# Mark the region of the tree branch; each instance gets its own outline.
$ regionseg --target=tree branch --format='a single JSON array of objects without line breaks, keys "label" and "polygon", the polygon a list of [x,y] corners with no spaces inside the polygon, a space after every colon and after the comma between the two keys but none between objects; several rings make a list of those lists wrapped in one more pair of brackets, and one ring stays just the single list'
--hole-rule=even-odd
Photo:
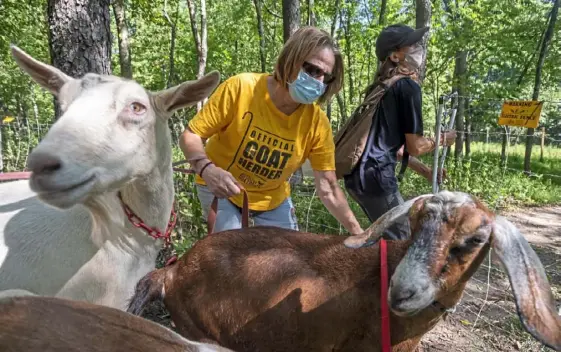
[{"label": "tree branch", "polygon": [[336,0],[335,5],[335,11],[333,19],[331,26],[331,33],[330,31],[331,37],[335,39],[335,31],[336,27],[337,19],[339,12],[340,6],[339,8],[340,0]]},{"label": "tree branch", "polygon": [[191,25],[191,27],[196,46],[196,47],[199,52],[199,56],[200,54],[200,48],[201,38],[198,32],[198,30],[196,24],[196,11],[195,6],[193,2],[193,0],[187,0],[187,2],[189,10],[189,14]]},{"label": "tree branch", "polygon": [[275,17],[279,19],[283,19],[281,18],[283,17],[275,13],[271,10],[269,8],[265,3],[263,0],[263,6],[268,13]]},{"label": "tree branch", "polygon": [[[547,30],[545,27],[541,34],[540,38],[536,47],[532,55],[529,60],[525,63],[524,69],[519,78],[517,81],[517,86],[520,86],[523,80],[523,79],[530,67],[531,63],[534,59],[536,55],[536,54],[539,50],[545,34]],[[547,19],[547,23],[548,21],[549,23],[552,12],[551,10]]]}]

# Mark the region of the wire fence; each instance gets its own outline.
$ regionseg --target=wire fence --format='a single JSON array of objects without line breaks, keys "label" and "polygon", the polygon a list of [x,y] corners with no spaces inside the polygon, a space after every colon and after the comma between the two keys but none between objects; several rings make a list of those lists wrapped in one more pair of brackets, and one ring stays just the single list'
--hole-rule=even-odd
[{"label": "wire fence", "polygon": [[[527,137],[525,128],[499,126],[495,123],[499,116],[502,101],[492,99],[478,100],[473,97],[462,97],[466,103],[464,130],[457,131],[463,144],[462,153],[473,164],[489,169],[500,168],[502,176],[495,180],[495,186],[501,187],[507,178],[507,174],[547,180],[554,184],[561,185],[561,130],[554,130],[549,135],[545,128],[538,129],[531,138],[533,146],[530,172],[524,172],[524,159]],[[491,251],[486,259],[468,283],[461,301],[452,317],[464,327],[456,330],[470,331],[475,337],[471,350],[518,351],[549,351],[550,349],[540,344],[525,331],[518,316],[508,277],[502,266]],[[561,258],[559,247],[532,244],[544,266],[558,304],[561,300],[561,282],[560,278]],[[561,102],[545,102],[544,111],[549,114],[545,119],[555,118],[561,121]],[[442,125],[450,121],[453,109],[451,99]],[[501,204],[497,202],[489,208],[499,214]],[[560,221],[550,226],[561,226],[561,211],[555,213]],[[461,338],[453,342],[457,345]],[[557,231],[561,233],[561,227]]]},{"label": "wire fence", "polygon": [[[467,104],[465,115],[467,122],[465,131],[458,131],[464,143],[468,140],[467,151],[465,147],[463,159],[469,159],[469,167],[475,170],[499,168],[501,177],[492,180],[498,188],[504,186],[508,174],[535,178],[561,187],[561,133],[545,131],[544,135],[540,129],[533,137],[532,173],[524,174],[523,161],[526,138],[524,129],[498,127],[489,116],[499,117],[500,109],[499,101],[486,99],[481,101],[468,96],[472,104]],[[460,325],[454,331],[471,332],[478,338],[473,350],[513,351],[548,351],[527,333],[520,324],[507,275],[493,258],[492,252],[470,281],[464,293],[462,300],[450,318]],[[27,156],[49,129],[51,125],[35,123],[17,118],[8,124],[0,124],[0,172],[23,171],[27,162]],[[343,234],[347,233],[321,203],[315,192],[310,171],[305,169],[303,178],[293,186],[292,196],[296,207],[300,230],[314,233]],[[186,241],[185,249],[204,234],[205,228],[201,221],[191,221],[202,217],[193,185],[194,179],[192,175],[175,175],[176,196],[184,200],[179,206],[177,236]],[[556,248],[533,245],[544,265],[558,302],[561,290],[561,255]],[[467,183],[459,184],[441,184],[442,189],[469,191],[465,188],[481,186],[481,177]],[[186,121],[170,120],[170,126],[175,147]],[[347,197],[352,208],[364,228],[369,225],[369,221],[358,205],[351,198]],[[451,105],[443,110],[444,122],[448,122],[452,112]],[[493,210],[499,212],[503,203],[497,202],[489,206]],[[174,161],[182,160],[182,155],[174,148]],[[430,191],[428,180],[425,188],[417,189],[418,194]],[[432,166],[432,156],[428,156],[422,160]],[[448,153],[450,163],[454,154],[454,145]],[[427,130],[427,135],[434,135],[434,130]],[[436,341],[442,341],[443,336],[435,336]],[[561,104],[557,104],[557,109],[561,111]],[[409,193],[408,198],[417,194]],[[555,107],[548,110],[555,111]]]}]

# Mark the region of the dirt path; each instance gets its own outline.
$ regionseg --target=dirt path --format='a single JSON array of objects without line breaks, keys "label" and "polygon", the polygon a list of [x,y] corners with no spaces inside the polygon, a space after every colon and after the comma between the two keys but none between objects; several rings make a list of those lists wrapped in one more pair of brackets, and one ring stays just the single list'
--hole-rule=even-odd
[{"label": "dirt path", "polygon": [[[421,352],[438,351],[455,352],[496,351],[553,351],[542,346],[522,328],[517,317],[509,282],[498,261],[493,258],[490,269],[487,264],[481,267],[469,283],[461,302],[456,311],[423,338]],[[561,305],[561,205],[535,208],[524,208],[502,214],[516,224],[537,253],[545,268],[558,304]]]}]

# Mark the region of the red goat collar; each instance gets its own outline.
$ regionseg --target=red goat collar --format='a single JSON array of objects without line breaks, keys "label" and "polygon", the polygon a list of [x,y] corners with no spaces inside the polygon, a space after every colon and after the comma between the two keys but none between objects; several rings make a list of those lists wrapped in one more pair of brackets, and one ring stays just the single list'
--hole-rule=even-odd
[{"label": "red goat collar", "polygon": [[176,224],[177,216],[172,204],[171,217],[166,228],[165,232],[160,231],[156,229],[145,224],[141,218],[135,214],[129,206],[125,204],[122,198],[121,192],[118,192],[118,197],[120,201],[124,211],[132,225],[136,227],[144,230],[147,234],[155,239],[163,238],[167,247],[171,242],[171,233]]},{"label": "red goat collar", "polygon": [[[166,247],[171,244],[171,233],[177,221],[177,215],[173,206],[171,212],[171,218],[168,224],[165,232],[162,232],[145,224],[141,218],[135,214],[129,206],[125,204],[122,198],[121,192],[118,192],[118,197],[125,213],[130,221],[135,227],[143,229],[147,234],[155,239],[163,238],[165,242]],[[8,173],[0,173],[0,181],[8,181],[25,179],[29,179],[31,175],[31,172],[12,172]],[[173,263],[177,259],[175,256],[170,259],[166,265]]]},{"label": "red goat collar", "polygon": [[381,352],[391,352],[390,316],[388,302],[387,298],[388,294],[388,277],[387,254],[387,244],[385,240],[381,237],[380,242],[380,264],[381,286],[381,296],[380,294],[381,304]]}]

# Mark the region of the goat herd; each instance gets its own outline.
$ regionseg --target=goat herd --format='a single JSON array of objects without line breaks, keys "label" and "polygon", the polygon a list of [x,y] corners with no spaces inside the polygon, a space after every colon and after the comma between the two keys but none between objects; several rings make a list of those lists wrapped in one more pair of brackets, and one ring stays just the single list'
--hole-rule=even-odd
[{"label": "goat herd", "polygon": [[[492,249],[508,273],[520,320],[531,336],[553,349],[561,350],[561,322],[542,263],[518,229],[510,221],[493,213],[470,195],[458,192],[443,192],[419,196],[386,213],[359,236],[335,236],[306,233],[270,227],[255,227],[227,231],[205,237],[175,263],[155,271],[156,258],[163,241],[149,236],[167,227],[174,201],[171,140],[167,120],[175,110],[190,106],[206,98],[220,82],[217,71],[160,92],[149,92],[132,80],[89,73],[76,79],[12,46],[12,55],[21,69],[59,100],[62,115],[28,157],[30,179],[0,183],[0,351],[381,351],[382,311],[380,267],[386,264],[390,278],[387,291],[392,351],[415,351],[422,337],[459,302],[467,282]],[[379,237],[394,220],[407,215],[410,225],[410,240],[387,242],[387,262],[380,258]],[[150,302],[163,301],[176,327],[178,333],[139,316]],[[144,223],[144,228],[133,225],[124,209],[129,209]]]}]

